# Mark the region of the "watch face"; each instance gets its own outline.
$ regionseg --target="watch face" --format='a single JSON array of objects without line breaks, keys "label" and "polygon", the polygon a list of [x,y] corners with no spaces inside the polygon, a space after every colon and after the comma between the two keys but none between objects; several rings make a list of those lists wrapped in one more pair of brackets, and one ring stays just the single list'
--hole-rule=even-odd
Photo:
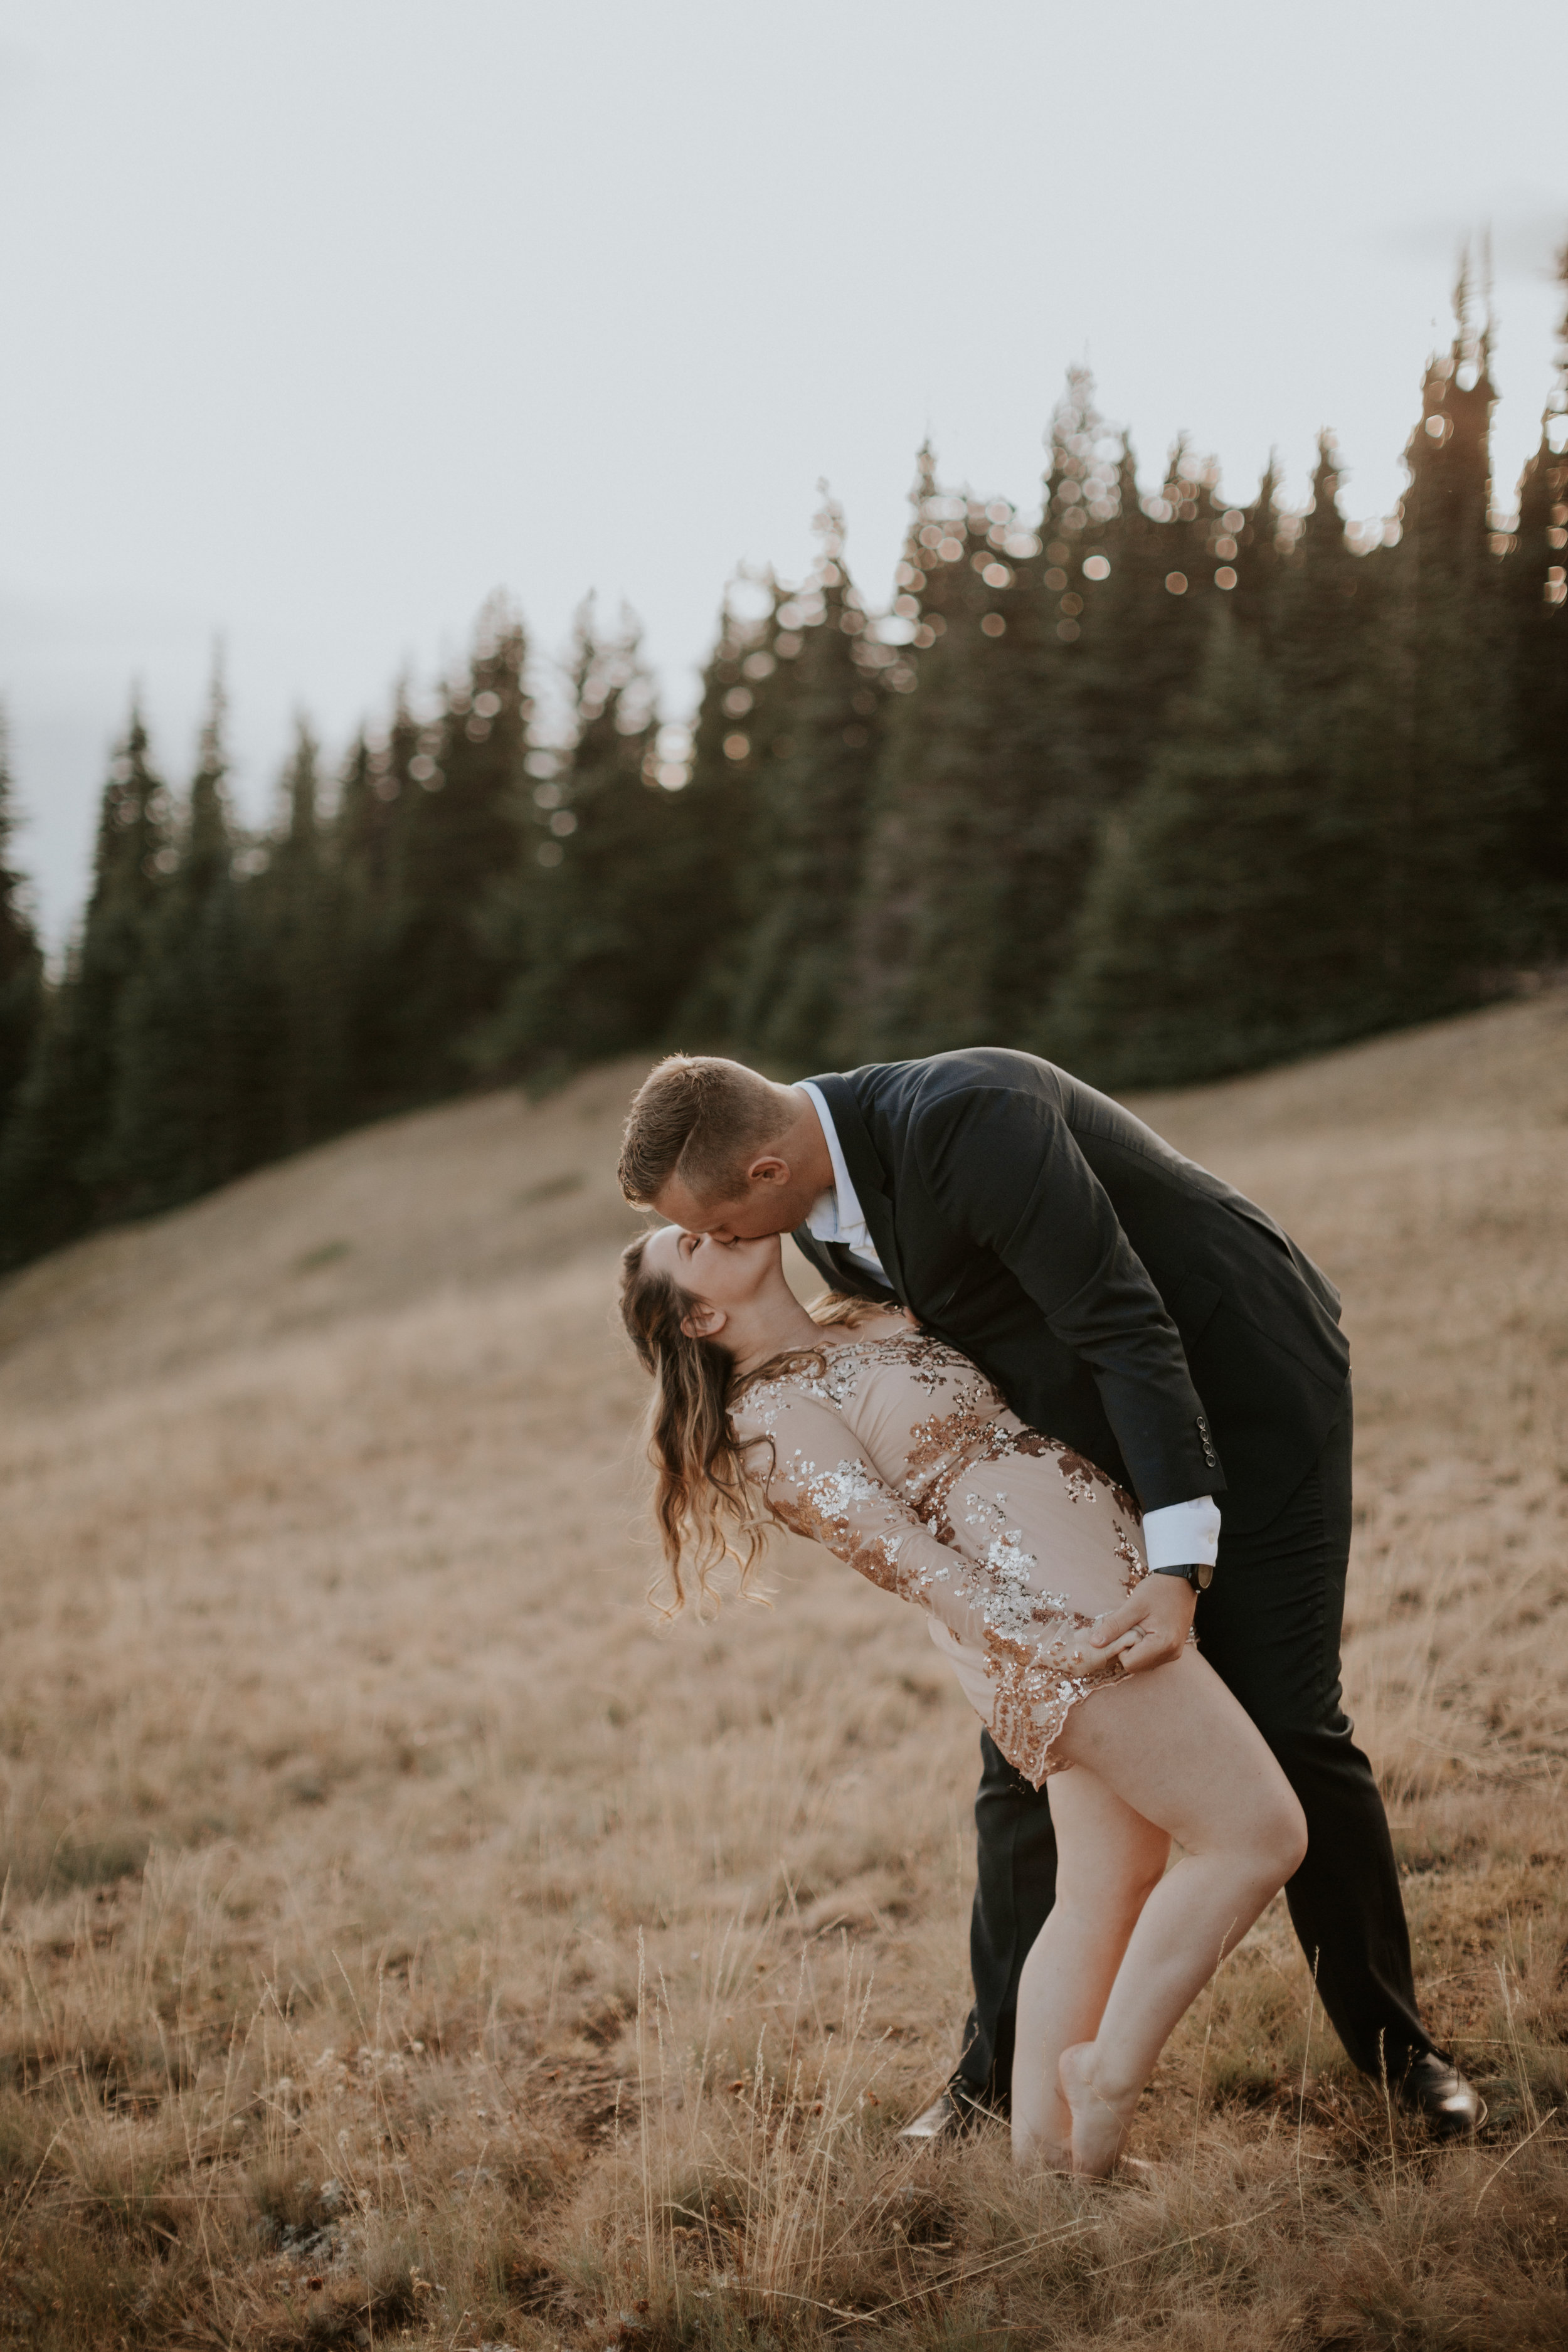
[{"label": "watch face", "polygon": [[1201,1563],[1196,1566],[1194,1580],[1196,1589],[1201,1592],[1208,1590],[1212,1582],[1214,1572],[1213,1563]]}]

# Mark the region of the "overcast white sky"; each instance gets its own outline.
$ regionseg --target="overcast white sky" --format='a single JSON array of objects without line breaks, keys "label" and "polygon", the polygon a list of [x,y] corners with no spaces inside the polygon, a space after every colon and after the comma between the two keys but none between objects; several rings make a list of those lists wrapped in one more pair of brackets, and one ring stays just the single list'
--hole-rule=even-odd
[{"label": "overcast white sky", "polygon": [[1220,457],[1233,496],[1248,496],[1273,443],[1300,497],[1320,425],[1338,429],[1354,516],[1392,507],[1426,352],[1446,340],[1457,248],[1489,222],[1496,257],[1500,480],[1514,480],[1552,382],[1554,246],[1568,236],[1565,0],[0,0],[0,684],[27,823],[20,845],[56,939],[80,898],[106,750],[139,680],[167,772],[185,777],[214,638],[225,643],[241,807],[264,808],[299,704],[337,750],[405,667],[422,688],[462,651],[486,593],[503,585],[521,603],[542,664],[560,651],[583,593],[639,612],[670,718],[688,711],[725,579],[738,562],[804,568],[820,476],[847,509],[850,563],[873,598],[888,593],[917,444],[930,432],[947,478],[1028,503],[1039,476],[1041,431],[1069,362],[1088,359],[1110,417],[1131,425],[1149,482],[1178,427]]}]

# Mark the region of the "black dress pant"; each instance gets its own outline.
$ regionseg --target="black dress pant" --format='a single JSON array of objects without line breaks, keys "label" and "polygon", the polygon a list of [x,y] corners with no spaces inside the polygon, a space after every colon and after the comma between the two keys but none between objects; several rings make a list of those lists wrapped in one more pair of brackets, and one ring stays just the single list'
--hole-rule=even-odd
[{"label": "black dress pant", "polygon": [[[1260,1729],[1302,1804],[1309,1832],[1309,1853],[1285,1890],[1290,1914],[1329,2018],[1356,2065],[1397,2083],[1413,2057],[1434,2048],[1417,2016],[1409,1941],[1388,1825],[1374,1778],[1341,1704],[1340,1650],[1351,1528],[1352,1409],[1348,1383],[1342,1406],[1314,1466],[1269,1525],[1249,1534],[1222,1535],[1214,1583],[1196,1603],[1198,1645]],[[1009,2103],[1019,1972],[1054,1900],[1057,1853],[1046,1785],[1035,1791],[982,1732],[983,1777],[976,1802],[978,1874],[970,1948],[975,1995],[953,2087],[1005,2112]]]}]

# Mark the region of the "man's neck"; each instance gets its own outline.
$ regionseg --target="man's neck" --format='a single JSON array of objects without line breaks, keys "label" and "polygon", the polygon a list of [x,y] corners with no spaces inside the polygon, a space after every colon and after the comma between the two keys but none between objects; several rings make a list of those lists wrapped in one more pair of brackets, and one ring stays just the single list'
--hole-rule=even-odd
[{"label": "man's neck", "polygon": [[789,1139],[791,1166],[797,1172],[803,1187],[808,1189],[811,1202],[834,1189],[835,1180],[832,1158],[816,1104],[803,1087],[797,1085],[790,1089],[799,1106],[802,1118]]}]

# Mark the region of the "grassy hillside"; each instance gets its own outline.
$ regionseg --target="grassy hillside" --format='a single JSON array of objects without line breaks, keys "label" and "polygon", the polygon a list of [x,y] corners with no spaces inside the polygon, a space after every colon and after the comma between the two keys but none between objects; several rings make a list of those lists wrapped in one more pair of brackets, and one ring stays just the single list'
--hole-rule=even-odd
[{"label": "grassy hillside", "polygon": [[615,1140],[634,1068],[597,1072],[542,1106],[500,1095],[360,1133],[160,1222],[77,1246],[0,1288],[0,1461],[5,1643],[0,1726],[5,1878],[0,1925],[0,2323],[38,2346],[946,2344],[1141,2342],[1198,2347],[1557,2345],[1566,2339],[1568,1570],[1568,1002],[1555,994],[1258,1077],[1139,1105],[1174,1141],[1262,1200],[1342,1283],[1358,1383],[1360,1497],[1348,1699],[1391,1795],[1429,2017],[1485,2086],[1491,2119],[1475,2151],[1427,2153],[1343,2064],[1277,1906],[1173,2043],[1137,2129],[1153,2169],[1131,2189],[1013,2179],[1001,2142],[913,2157],[895,2128],[945,2075],[964,2008],[976,1728],[915,1618],[823,1555],[781,1549],[774,1604],[658,1633],[641,1601],[654,1564],[639,1516],[641,1382],[611,1327],[614,1254],[634,1222],[615,1192]]}]

